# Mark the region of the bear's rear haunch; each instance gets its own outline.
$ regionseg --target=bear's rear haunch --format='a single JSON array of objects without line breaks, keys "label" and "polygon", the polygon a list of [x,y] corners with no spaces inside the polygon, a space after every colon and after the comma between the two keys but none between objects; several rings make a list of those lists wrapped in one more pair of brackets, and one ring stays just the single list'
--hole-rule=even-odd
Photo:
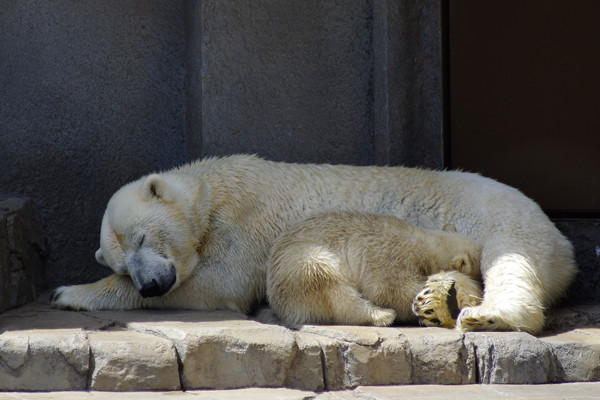
[{"label": "bear's rear haunch", "polygon": [[451,224],[458,232],[481,246],[480,270],[485,288],[482,304],[462,309],[456,322],[458,329],[506,329],[540,333],[544,324],[544,311],[563,295],[575,272],[572,247],[535,203],[513,188],[475,174],[450,171],[433,171],[400,167],[363,167],[280,163],[267,161],[254,156],[238,155],[229,157],[204,159],[163,173],[149,175],[122,187],[110,199],[102,221],[100,248],[96,254],[97,261],[111,268],[116,273],[92,284],[59,287],[52,296],[53,302],[60,307],[85,310],[150,308],[193,309],[204,310],[225,309],[247,312],[265,297],[267,263],[272,246],[281,234],[311,216],[330,211],[351,211],[394,216],[422,228],[436,230]]}]

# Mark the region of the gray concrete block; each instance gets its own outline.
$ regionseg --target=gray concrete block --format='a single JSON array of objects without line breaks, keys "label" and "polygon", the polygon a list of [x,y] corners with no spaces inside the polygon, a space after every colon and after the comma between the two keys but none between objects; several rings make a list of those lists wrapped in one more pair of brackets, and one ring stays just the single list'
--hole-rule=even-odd
[{"label": "gray concrete block", "polygon": [[542,342],[549,344],[551,346],[553,355],[553,363],[554,381],[563,382],[588,381],[586,382],[600,381],[600,344],[600,328],[596,327],[582,328],[575,329],[547,335],[540,338]]},{"label": "gray concrete block", "polygon": [[551,382],[554,380],[554,369],[552,353],[550,346],[527,333],[519,332],[504,333],[500,332],[472,333],[465,333],[464,345],[468,348],[472,358],[476,362],[477,370],[477,382],[487,384],[535,384]]}]

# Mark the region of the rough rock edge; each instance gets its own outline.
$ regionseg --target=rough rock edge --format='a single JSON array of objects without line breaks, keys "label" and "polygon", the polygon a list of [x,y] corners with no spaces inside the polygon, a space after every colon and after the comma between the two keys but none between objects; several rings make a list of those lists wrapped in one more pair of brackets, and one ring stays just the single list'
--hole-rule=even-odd
[{"label": "rough rock edge", "polygon": [[[590,330],[581,329],[547,332],[539,337],[517,332],[474,332],[463,334],[441,328],[424,328],[408,327],[392,328],[325,326],[308,326],[296,331],[290,331],[293,343],[285,362],[289,369],[283,377],[282,387],[316,391],[348,389],[372,384],[448,384],[483,383],[547,383],[593,381],[600,379],[600,334],[593,329],[600,328],[599,324]],[[198,328],[197,335],[188,335],[190,327],[179,340],[163,332],[148,319],[149,313],[138,314],[134,311],[104,314],[89,312],[76,314],[95,321],[86,324],[95,328],[79,328],[88,347],[90,365],[86,371],[87,391],[94,368],[92,349],[87,339],[87,333],[97,331],[127,330],[170,341],[173,346],[180,386],[184,390],[198,389],[186,384],[183,375],[187,355],[180,352],[194,336],[200,337],[208,325],[215,336],[210,318],[204,318],[204,313],[190,313],[192,320],[209,321]],[[23,312],[33,319],[36,312],[41,314],[55,312],[59,321],[64,318],[72,319],[71,312],[54,310],[43,304],[39,303],[32,307],[13,310],[5,315],[17,322],[23,319]],[[384,368],[407,365],[404,377],[387,372],[384,376],[399,377],[405,380],[381,382],[365,373],[371,370],[370,362],[375,362],[375,367]],[[241,322],[240,330],[269,330],[269,325],[273,325],[274,331],[286,329],[272,323],[260,322],[255,318],[231,314],[224,320]],[[588,317],[600,314],[600,306],[558,310],[555,314],[570,313],[583,313]],[[321,376],[302,381],[303,374],[298,369],[307,364]],[[432,358],[427,352],[434,347],[441,350]],[[227,381],[220,386],[215,384],[215,389],[223,389],[232,387]],[[9,366],[0,357],[0,371]],[[582,364],[575,356],[588,359],[589,365]],[[239,329],[225,324],[225,330]],[[408,363],[396,358],[403,354]],[[19,334],[29,337],[26,329]],[[179,327],[175,326],[172,331],[178,334]],[[391,353],[387,353],[386,345],[393,349]],[[277,387],[266,382],[263,386]],[[303,349],[312,352],[303,354]]]}]

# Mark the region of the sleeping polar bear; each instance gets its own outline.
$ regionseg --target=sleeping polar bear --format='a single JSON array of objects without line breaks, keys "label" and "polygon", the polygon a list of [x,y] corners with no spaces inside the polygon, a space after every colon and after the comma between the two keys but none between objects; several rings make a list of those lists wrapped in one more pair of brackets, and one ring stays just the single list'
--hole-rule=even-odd
[{"label": "sleeping polar bear", "polygon": [[425,229],[440,229],[447,224],[455,226],[458,232],[481,244],[481,271],[485,288],[481,305],[462,308],[456,324],[460,329],[509,329],[539,333],[544,326],[544,311],[563,295],[575,272],[572,247],[535,203],[513,188],[475,174],[449,171],[433,171],[400,167],[366,167],[288,164],[267,161],[254,156],[240,155],[196,162],[159,174],[152,174],[121,187],[110,199],[102,222],[100,244],[96,257],[99,262],[110,267],[115,274],[91,284],[60,287],[53,293],[52,302],[62,307],[87,310],[149,308],[227,309],[247,313],[265,297],[267,259],[274,240],[285,230],[316,213],[348,209],[395,216]]},{"label": "sleeping polar bear", "polygon": [[[426,230],[391,216],[343,211],[336,211],[316,215],[301,222],[276,240],[267,266],[267,296],[270,305],[286,325],[294,327],[304,324],[348,324],[386,326],[396,321],[406,323],[417,322],[417,316],[424,325],[454,328],[459,309],[480,304],[482,291],[475,279],[480,279],[479,267],[482,246],[454,231],[452,226],[443,227],[449,232]],[[444,294],[442,298],[432,297],[432,293]],[[450,287],[440,288],[443,283],[450,283]]]}]

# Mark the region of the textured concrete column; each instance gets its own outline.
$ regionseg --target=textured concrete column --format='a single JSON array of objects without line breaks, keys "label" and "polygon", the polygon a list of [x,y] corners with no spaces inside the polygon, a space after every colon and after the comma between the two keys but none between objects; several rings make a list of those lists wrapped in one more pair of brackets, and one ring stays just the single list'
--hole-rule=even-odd
[{"label": "textured concrete column", "polygon": [[436,168],[444,168],[443,150],[442,89],[442,17],[441,2],[433,0],[419,1],[375,0],[373,4],[373,76],[375,157],[378,164],[417,166]]},{"label": "textured concrete column", "polygon": [[[269,0],[242,2],[231,0],[205,0],[190,6],[201,23],[192,20],[188,46],[201,54],[201,75],[188,71],[188,88],[196,87],[201,90],[201,107],[197,105],[196,94],[187,92],[191,110],[201,109],[201,118],[188,121],[191,149],[198,153],[198,142],[202,148],[198,155],[228,154],[240,152],[255,153],[277,160],[365,164],[373,162],[371,77],[372,71],[371,26],[371,2],[354,0],[341,2]],[[188,54],[188,65],[196,65],[197,54]]]},{"label": "textured concrete column", "polygon": [[441,14],[439,1],[369,1],[349,0],[340,2],[264,0],[243,3],[231,0],[198,0],[188,4],[187,66],[188,141],[192,156],[249,152],[279,160],[362,164],[397,164],[442,167]]}]

